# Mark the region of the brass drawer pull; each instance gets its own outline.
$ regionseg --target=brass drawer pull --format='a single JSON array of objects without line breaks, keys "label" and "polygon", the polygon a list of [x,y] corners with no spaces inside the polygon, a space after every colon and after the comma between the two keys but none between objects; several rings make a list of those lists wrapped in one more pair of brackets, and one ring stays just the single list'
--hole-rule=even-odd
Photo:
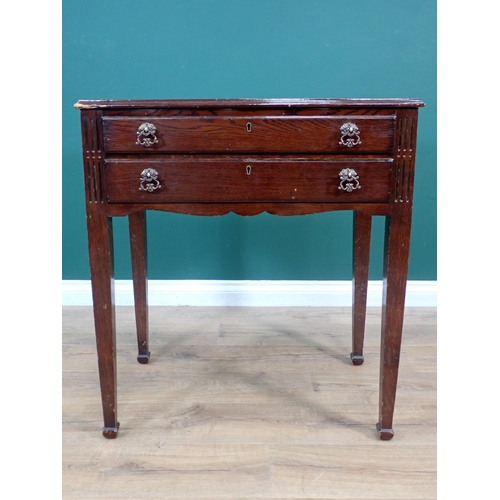
[{"label": "brass drawer pull", "polygon": [[353,123],[349,122],[342,125],[340,129],[341,134],[341,138],[339,142],[340,145],[343,145],[348,147],[352,147],[356,145],[361,144],[359,128]]},{"label": "brass drawer pull", "polygon": [[148,147],[152,146],[154,144],[158,143],[158,140],[156,136],[156,128],[153,124],[149,123],[144,123],[140,125],[137,131],[137,139],[136,144]]},{"label": "brass drawer pull", "polygon": [[361,187],[359,183],[359,177],[355,170],[348,168],[342,170],[339,174],[341,180],[338,189],[346,191],[351,192],[356,189],[360,189]]},{"label": "brass drawer pull", "polygon": [[148,169],[143,170],[141,174],[139,190],[143,190],[145,191],[152,192],[157,189],[161,188],[161,185],[158,180],[159,175],[157,171],[151,168],[146,168]]}]

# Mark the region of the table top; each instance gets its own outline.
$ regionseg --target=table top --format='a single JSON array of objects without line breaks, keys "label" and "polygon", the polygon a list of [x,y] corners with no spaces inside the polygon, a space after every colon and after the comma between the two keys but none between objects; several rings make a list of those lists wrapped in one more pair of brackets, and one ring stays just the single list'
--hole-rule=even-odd
[{"label": "table top", "polygon": [[420,99],[410,98],[387,98],[323,99],[319,98],[315,99],[285,99],[194,99],[166,100],[80,100],[73,106],[78,109],[101,109],[136,108],[216,108],[239,107],[328,107],[420,107],[426,105]]}]

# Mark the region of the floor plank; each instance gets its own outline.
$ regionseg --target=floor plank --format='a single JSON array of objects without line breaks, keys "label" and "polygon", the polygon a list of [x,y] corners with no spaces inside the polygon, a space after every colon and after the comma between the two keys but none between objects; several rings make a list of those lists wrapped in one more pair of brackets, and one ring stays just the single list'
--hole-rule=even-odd
[{"label": "floor plank", "polygon": [[379,442],[375,429],[378,411],[378,383],[380,328],[380,308],[368,308],[364,365],[355,367],[349,361],[351,312],[349,308],[296,308],[152,307],[150,313],[152,358],[148,365],[137,364],[134,315],[132,307],[117,307],[118,413],[121,426],[117,440],[105,440],[100,433],[102,422],[92,311],[89,307],[63,307],[63,496],[64,500],[153,498],[204,499],[285,499],[316,498],[420,500],[436,498],[436,310],[432,308],[409,308],[406,314],[394,427],[396,434],[391,442]]}]

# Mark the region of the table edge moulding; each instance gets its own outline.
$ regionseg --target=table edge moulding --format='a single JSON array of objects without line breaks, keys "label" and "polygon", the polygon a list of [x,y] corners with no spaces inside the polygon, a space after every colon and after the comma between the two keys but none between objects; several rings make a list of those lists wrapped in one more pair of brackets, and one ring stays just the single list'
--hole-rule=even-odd
[{"label": "table edge moulding", "polygon": [[417,99],[199,99],[195,100],[80,100],[74,106],[81,111],[81,123],[89,253],[98,362],[104,422],[103,436],[114,439],[118,432],[114,282],[113,217],[128,215],[138,347],[138,362],[144,364],[150,360],[148,325],[146,211],[153,210],[209,216],[233,213],[250,216],[266,212],[274,215],[289,216],[343,210],[353,211],[353,289],[351,362],[355,365],[362,365],[372,216],[385,216],[383,283],[378,422],[376,426],[380,439],[389,441],[394,435],[393,422],[402,334],[410,241],[418,111],[425,104]]}]

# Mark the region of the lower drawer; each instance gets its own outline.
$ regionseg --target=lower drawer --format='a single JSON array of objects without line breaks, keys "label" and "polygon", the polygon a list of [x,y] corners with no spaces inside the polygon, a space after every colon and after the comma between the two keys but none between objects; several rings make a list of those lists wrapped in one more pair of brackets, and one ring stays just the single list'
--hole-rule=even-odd
[{"label": "lower drawer", "polygon": [[357,160],[265,160],[253,159],[231,160],[213,159],[179,160],[173,159],[163,160],[153,158],[144,160],[110,159],[105,161],[105,188],[108,202],[123,203],[232,202],[387,202],[389,198],[392,159]]}]

